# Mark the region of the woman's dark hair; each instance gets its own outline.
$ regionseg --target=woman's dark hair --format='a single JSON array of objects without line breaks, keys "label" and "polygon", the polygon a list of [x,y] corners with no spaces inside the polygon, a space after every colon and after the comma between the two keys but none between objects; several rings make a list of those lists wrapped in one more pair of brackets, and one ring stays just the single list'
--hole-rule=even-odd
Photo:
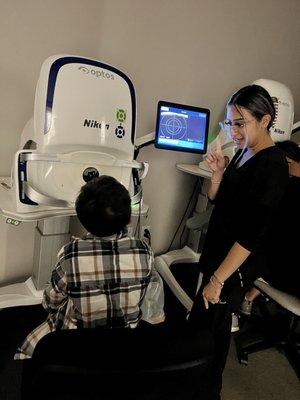
[{"label": "woman's dark hair", "polygon": [[110,176],[103,175],[95,178],[87,183],[82,187],[75,206],[77,215],[80,221],[86,230],[94,235],[99,237],[108,236],[119,233],[123,230],[130,221],[131,215],[131,201],[130,196],[126,188],[114,178]]},{"label": "woman's dark hair", "polygon": [[241,113],[239,108],[242,107],[248,110],[251,114],[257,121],[261,121],[262,117],[265,115],[270,115],[271,119],[267,127],[268,131],[270,129],[274,121],[276,114],[275,107],[272,99],[267,90],[262,87],[258,85],[250,85],[242,88],[232,95],[227,105],[235,106],[237,110]]},{"label": "woman's dark hair", "polygon": [[285,140],[287,141],[277,142],[275,143],[277,147],[279,147],[285,154],[285,156],[296,162],[300,162],[300,148],[297,143],[294,142],[290,140]]}]

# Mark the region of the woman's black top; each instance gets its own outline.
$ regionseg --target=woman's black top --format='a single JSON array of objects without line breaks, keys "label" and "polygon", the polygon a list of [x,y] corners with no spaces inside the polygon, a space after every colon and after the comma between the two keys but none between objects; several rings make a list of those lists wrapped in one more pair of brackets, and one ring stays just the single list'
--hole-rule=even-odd
[{"label": "woman's black top", "polygon": [[224,260],[235,241],[252,253],[241,266],[225,283],[222,293],[224,300],[231,289],[237,285],[247,287],[258,277],[262,275],[265,265],[265,246],[268,229],[274,214],[286,189],[288,182],[288,164],[282,151],[274,145],[260,151],[254,155],[241,166],[237,168],[236,161],[241,155],[241,149],[237,152],[223,174],[223,178],[214,202],[215,204],[210,221],[202,254],[200,258],[200,269],[204,274],[204,282],[207,282],[209,278]]}]

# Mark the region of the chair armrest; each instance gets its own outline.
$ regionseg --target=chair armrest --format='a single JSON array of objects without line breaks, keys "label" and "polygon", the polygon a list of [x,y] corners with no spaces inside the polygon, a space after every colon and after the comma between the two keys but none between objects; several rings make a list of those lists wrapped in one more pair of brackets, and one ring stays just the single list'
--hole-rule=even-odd
[{"label": "chair armrest", "polygon": [[262,292],[284,308],[296,315],[300,317],[300,299],[297,297],[293,296],[273,287],[270,285],[258,279],[254,282],[254,283],[257,288]]},{"label": "chair armrest", "polygon": [[155,257],[155,268],[162,277],[169,287],[174,294],[184,307],[189,311],[191,310],[193,303],[191,299],[181,287],[176,280],[174,276],[170,270],[169,266],[162,256],[157,256],[159,257]]}]

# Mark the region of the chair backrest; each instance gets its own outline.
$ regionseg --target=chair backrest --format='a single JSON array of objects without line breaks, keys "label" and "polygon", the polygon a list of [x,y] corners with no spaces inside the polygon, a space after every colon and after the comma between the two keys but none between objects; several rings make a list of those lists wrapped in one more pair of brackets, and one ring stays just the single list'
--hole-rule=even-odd
[{"label": "chair backrest", "polygon": [[197,329],[188,325],[172,330],[162,326],[149,326],[133,329],[118,329],[114,330],[96,329],[57,331],[46,336],[37,344],[32,360],[24,360],[22,391],[23,399],[83,399],[153,399],[206,399],[209,394],[210,386],[210,379],[211,357],[213,350],[212,340],[209,331],[202,329]]}]

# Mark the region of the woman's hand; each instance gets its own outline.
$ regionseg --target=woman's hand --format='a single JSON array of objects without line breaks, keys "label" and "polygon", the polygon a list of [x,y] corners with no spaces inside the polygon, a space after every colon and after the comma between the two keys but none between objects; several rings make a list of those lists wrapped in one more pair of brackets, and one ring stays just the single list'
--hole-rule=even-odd
[{"label": "woman's hand", "polygon": [[217,138],[215,142],[215,148],[207,155],[206,160],[207,163],[209,167],[213,173],[217,173],[222,175],[224,170],[228,163],[228,157],[224,157],[221,147],[221,142],[219,138]]},{"label": "woman's hand", "polygon": [[207,155],[206,160],[207,163],[212,172],[215,173],[223,174],[224,170],[228,163],[228,157],[225,157],[222,152],[220,148],[220,150],[216,149]]},{"label": "woman's hand", "polygon": [[215,286],[210,282],[204,287],[204,288],[202,292],[203,300],[204,300],[205,308],[208,309],[209,305],[209,303],[216,304],[218,303],[220,299],[221,287],[219,288]]},{"label": "woman's hand", "polygon": [[213,173],[217,172],[222,174],[228,162],[222,152],[219,152],[215,151],[213,152],[208,154],[206,158],[206,161],[209,167]]}]

